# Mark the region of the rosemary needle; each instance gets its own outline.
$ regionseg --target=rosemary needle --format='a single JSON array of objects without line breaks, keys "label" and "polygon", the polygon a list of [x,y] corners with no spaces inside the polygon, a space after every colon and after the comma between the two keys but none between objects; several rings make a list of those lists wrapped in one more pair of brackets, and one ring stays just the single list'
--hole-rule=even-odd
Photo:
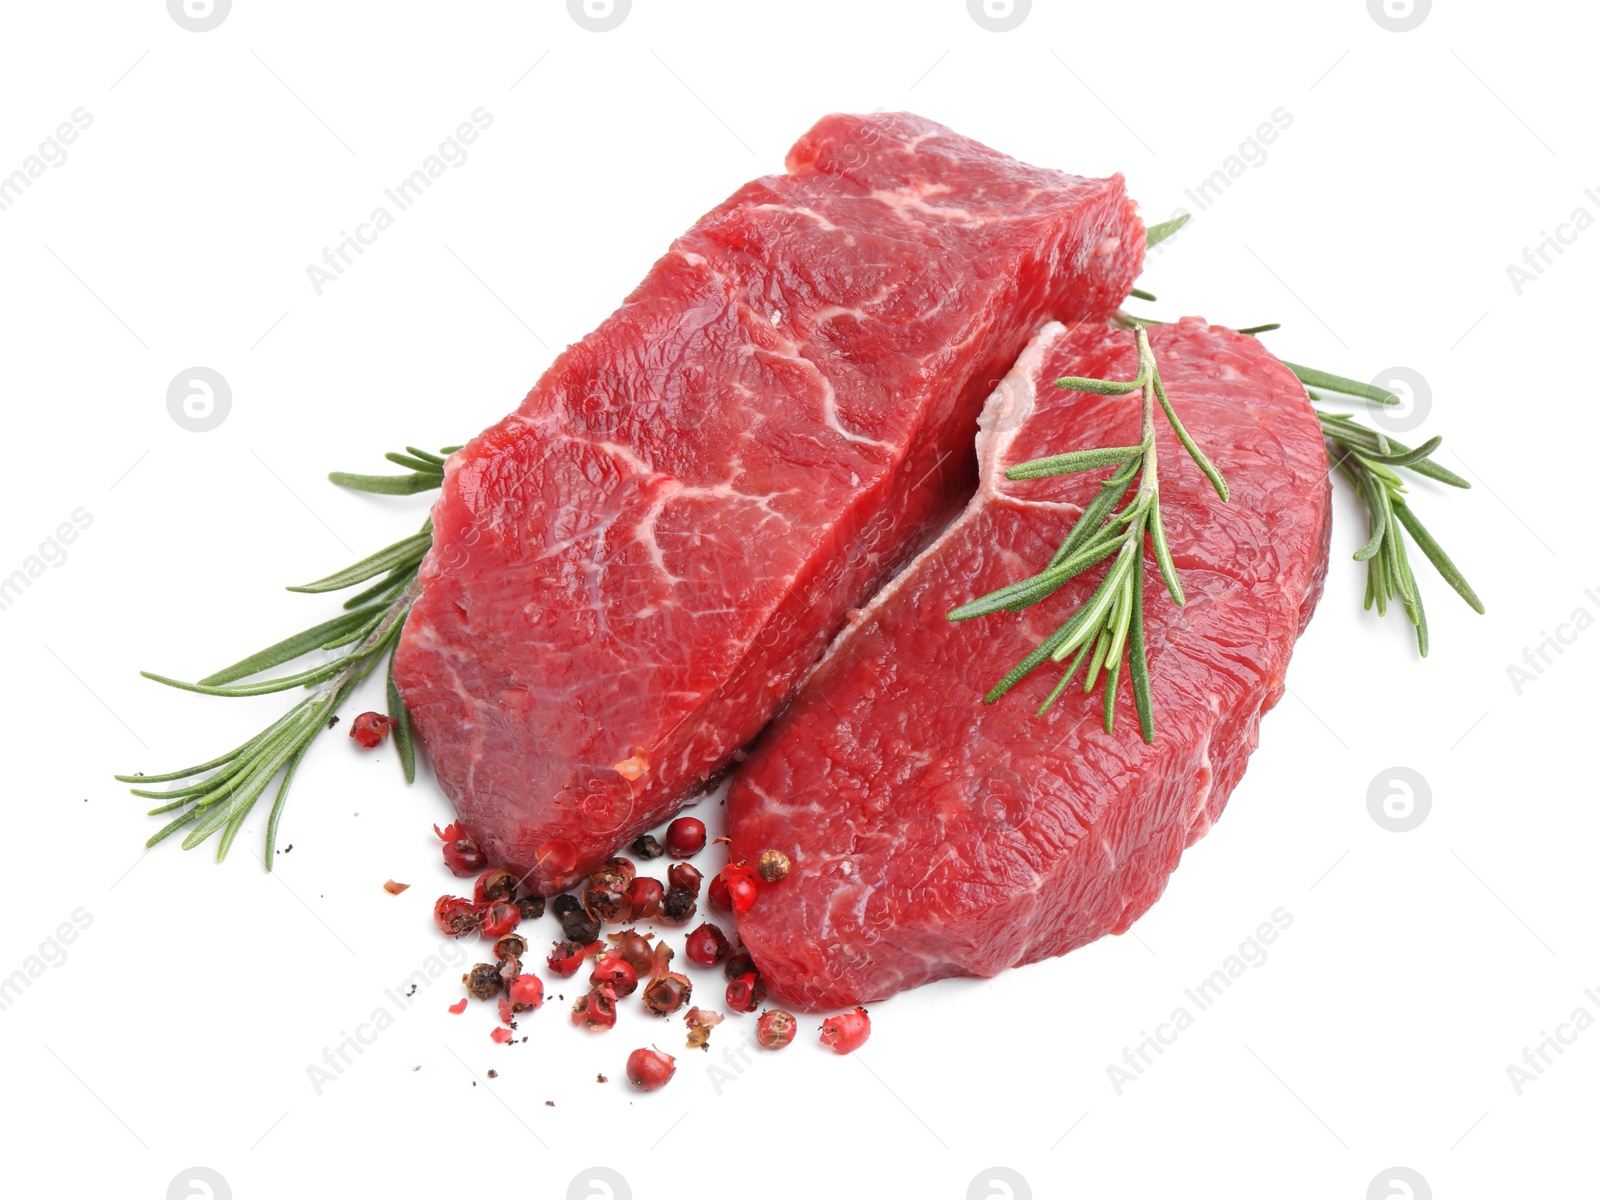
[{"label": "rosemary needle", "polygon": [[[272,870],[279,820],[298,766],[312,742],[328,728],[336,709],[387,655],[386,699],[402,770],[408,783],[415,778],[415,753],[409,717],[393,679],[393,654],[417,590],[416,573],[432,542],[430,523],[418,532],[323,579],[288,590],[316,594],[342,590],[377,580],[343,604],[345,611],[191,683],[148,672],[144,677],[171,687],[217,696],[254,696],[300,688],[314,689],[269,726],[233,750],[198,765],[159,775],[116,775],[136,796],[162,801],[150,814],[179,813],[146,842],[149,847],[192,825],[182,844],[186,850],[217,836],[217,859],[223,858],[263,792],[282,774],[267,825],[264,862]],[[329,480],[343,487],[380,494],[405,495],[436,488],[442,483],[445,457],[459,447],[448,447],[436,453],[411,446],[386,458],[407,470],[405,475],[372,476],[333,472]],[[261,674],[317,651],[333,653],[327,661],[299,671],[258,679]],[[181,785],[164,791],[147,787],[157,782]]]},{"label": "rosemary needle", "polygon": [[[1038,711],[1043,716],[1087,662],[1083,690],[1090,693],[1103,677],[1105,694],[1103,722],[1108,734],[1113,731],[1116,690],[1125,654],[1143,739],[1153,742],[1154,728],[1143,625],[1144,543],[1148,533],[1160,575],[1175,603],[1185,603],[1161,519],[1155,430],[1158,405],[1178,439],[1225,503],[1229,496],[1226,482],[1183,426],[1166,395],[1145,327],[1132,321],[1140,365],[1134,379],[1125,381],[1067,377],[1055,381],[1059,388],[1102,395],[1141,394],[1141,439],[1138,445],[1086,449],[1029,461],[1007,469],[1008,480],[1030,479],[1116,466],[1096,496],[1070,527],[1059,549],[1042,571],[953,609],[947,618],[955,622],[1002,611],[1017,612],[1050,596],[1070,579],[1112,558],[1110,568],[1086,601],[985,696],[986,703],[995,702],[1047,658],[1059,664],[1071,656],[1072,662]],[[1116,508],[1138,480],[1134,495],[1119,512]]]}]

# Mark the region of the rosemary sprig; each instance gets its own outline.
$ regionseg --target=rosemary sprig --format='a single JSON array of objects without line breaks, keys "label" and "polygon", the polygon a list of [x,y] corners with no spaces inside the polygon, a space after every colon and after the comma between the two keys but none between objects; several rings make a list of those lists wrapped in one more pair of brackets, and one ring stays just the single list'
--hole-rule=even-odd
[{"label": "rosemary sprig", "polygon": [[[1474,611],[1483,614],[1484,605],[1459,569],[1418,518],[1407,499],[1401,469],[1461,489],[1470,489],[1470,482],[1431,459],[1443,441],[1437,435],[1414,449],[1374,429],[1360,424],[1350,415],[1314,407],[1328,445],[1329,459],[1367,509],[1369,540],[1353,556],[1369,566],[1363,607],[1383,615],[1396,599],[1415,629],[1420,656],[1428,655],[1429,637],[1425,611],[1406,549],[1407,534],[1440,574]],[[1402,404],[1401,398],[1388,389],[1281,359],[1303,385],[1314,404],[1332,403],[1334,396],[1387,406]],[[1117,318],[1126,325],[1156,325],[1164,322],[1119,311]],[[1237,329],[1242,334],[1257,335],[1281,327],[1275,323]]]},{"label": "rosemary sprig", "polygon": [[[186,850],[219,835],[217,859],[225,857],[241,827],[275,777],[283,773],[269,816],[264,855],[266,870],[272,869],[278,825],[296,770],[313,740],[330,726],[334,711],[388,654],[387,705],[406,782],[414,780],[415,758],[409,716],[393,682],[393,653],[416,593],[416,572],[431,543],[431,522],[418,532],[330,576],[288,590],[306,593],[329,593],[377,580],[344,603],[344,613],[275,643],[191,684],[147,671],[145,677],[168,686],[213,696],[254,696],[300,688],[315,689],[265,729],[228,753],[194,766],[159,775],[117,775],[119,781],[134,784],[132,795],[162,801],[149,815],[179,814],[147,841],[149,847],[192,825],[182,844]],[[460,447],[447,447],[437,454],[408,446],[405,454],[391,453],[385,457],[408,470],[406,475],[374,476],[333,472],[329,480],[349,489],[391,495],[415,494],[442,484],[444,457]],[[325,663],[261,680],[253,677],[318,651],[338,652]],[[170,790],[152,790],[147,784],[181,783]]]},{"label": "rosemary sprig", "polygon": [[[1407,534],[1433,566],[1470,607],[1482,615],[1485,607],[1462,573],[1416,515],[1407,498],[1401,468],[1463,490],[1471,487],[1467,480],[1430,460],[1443,440],[1437,435],[1414,449],[1356,422],[1352,415],[1316,410],[1335,468],[1349,482],[1367,509],[1369,539],[1352,557],[1368,564],[1364,607],[1384,615],[1390,603],[1397,600],[1415,629],[1420,656],[1428,656],[1429,636],[1426,615],[1406,547]],[[1353,382],[1323,375],[1323,386],[1332,388]],[[1294,368],[1304,383],[1303,368]]]},{"label": "rosemary sprig", "polygon": [[[1104,675],[1104,728],[1112,733],[1117,686],[1125,653],[1142,735],[1146,743],[1154,740],[1154,726],[1143,625],[1144,545],[1148,533],[1159,573],[1176,605],[1186,603],[1161,519],[1155,429],[1158,404],[1176,436],[1225,503],[1229,497],[1226,482],[1186,430],[1167,397],[1145,327],[1134,322],[1139,368],[1134,380],[1122,381],[1067,377],[1055,381],[1060,388],[1101,395],[1142,394],[1141,439],[1138,445],[1087,449],[1034,460],[1007,469],[1007,479],[1030,479],[1116,466],[1097,495],[1074,522],[1044,570],[952,610],[946,618],[959,622],[1002,611],[1015,613],[1050,596],[1072,578],[1111,558],[1112,564],[1094,591],[1074,614],[1019,663],[984,697],[992,704],[1048,658],[1058,664],[1071,656],[1073,661],[1037,712],[1040,716],[1052,706],[1087,661],[1083,690],[1089,694]],[[1138,480],[1133,498],[1116,510]]]}]

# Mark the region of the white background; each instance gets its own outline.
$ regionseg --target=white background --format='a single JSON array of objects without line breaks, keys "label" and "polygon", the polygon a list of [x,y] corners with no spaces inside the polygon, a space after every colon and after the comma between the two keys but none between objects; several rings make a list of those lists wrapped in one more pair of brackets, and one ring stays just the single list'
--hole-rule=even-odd
[{"label": "white background", "polygon": [[[1408,1166],[1440,1197],[1593,1196],[1600,1030],[1587,1030],[1519,1096],[1506,1068],[1580,1006],[1600,1018],[1592,845],[1600,831],[1591,763],[1600,632],[1585,632],[1518,695],[1506,669],[1580,607],[1600,617],[1590,466],[1597,429],[1590,347],[1600,232],[1586,231],[1518,295],[1506,268],[1580,206],[1599,217],[1589,6],[1443,2],[1412,32],[1386,32],[1361,2],[1097,5],[1041,1],[1013,33],[981,29],[961,0],[639,1],[614,32],[586,32],[555,0],[438,5],[242,0],[213,32],[185,32],[157,1],[7,5],[0,45],[0,175],[19,167],[80,106],[94,122],[0,217],[0,306],[8,480],[0,574],[10,574],[80,507],[94,521],[1,617],[8,813],[0,978],[45,951],[54,964],[1,1012],[8,1194],[188,1195],[183,1168],[211,1167],[238,1197],[508,1194],[563,1197],[581,1167],[619,1170],[636,1196],[1008,1195],[973,1178],[1000,1164],[1042,1196],[1388,1196],[1386,1167]],[[384,449],[459,441],[512,409],[558,348],[597,324],[680,230],[748,178],[779,169],[787,146],[826,111],[911,108],[1026,160],[1089,175],[1121,171],[1152,221],[1166,217],[1280,106],[1293,125],[1147,269],[1159,313],[1286,324],[1268,343],[1286,357],[1363,378],[1400,364],[1426,377],[1445,462],[1475,481],[1469,494],[1423,487],[1416,504],[1488,601],[1481,619],[1426,577],[1435,651],[1419,663],[1402,619],[1360,613],[1359,512],[1341,492],[1329,589],[1231,807],[1133,933],[989,982],[946,982],[875,1007],[873,1040],[851,1060],[801,1041],[745,1065],[722,1057],[742,1036],[731,1020],[654,1096],[620,1082],[628,1049],[683,1035],[630,1014],[610,1035],[581,1036],[556,1002],[523,1022],[526,1045],[492,1046],[488,1008],[450,1016],[459,966],[402,1012],[386,992],[438,950],[428,910],[450,879],[429,827],[447,808],[427,778],[406,790],[392,758],[328,736],[308,760],[286,814],[276,872],[260,870],[265,803],[221,867],[207,850],[139,849],[156,826],[109,776],[206,758],[271,719],[283,699],[208,701],[141,681],[140,667],[194,678],[326,613],[327,604],[281,591],[408,532],[425,505],[339,493],[325,471],[380,469]],[[455,167],[319,297],[305,270],[481,105],[495,120]],[[1294,923],[1235,985],[1119,1096],[1106,1070],[1281,906]],[[227,377],[234,405],[220,428],[192,434],[167,415],[168,381],[196,364]],[[1414,832],[1389,833],[1368,814],[1368,788],[1398,764],[1422,773],[1433,807]],[[381,1006],[396,1019],[335,1082],[315,1091],[306,1069]],[[93,920],[69,947],[47,944],[77,908]]]}]

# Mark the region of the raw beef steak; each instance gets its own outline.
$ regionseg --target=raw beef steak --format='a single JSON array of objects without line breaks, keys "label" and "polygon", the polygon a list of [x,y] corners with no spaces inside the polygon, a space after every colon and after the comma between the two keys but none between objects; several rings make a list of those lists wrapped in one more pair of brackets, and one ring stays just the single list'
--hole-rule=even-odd
[{"label": "raw beef steak", "polygon": [[1034,713],[1064,669],[1048,663],[991,706],[983,694],[1086,599],[1105,571],[1097,567],[1024,612],[948,623],[951,608],[1040,570],[1108,470],[1014,483],[1003,478],[1008,465],[1069,450],[1139,442],[1140,398],[1068,394],[1051,385],[1063,375],[1131,380],[1138,366],[1133,332],[1100,322],[1045,328],[987,404],[977,440],[980,488],[962,516],[853,620],[733,780],[727,804],[735,860],[778,847],[793,859],[788,879],[763,889],[738,930],[775,994],[805,1008],[865,1003],[947,975],[987,976],[1124,930],[1158,898],[1183,849],[1209,829],[1244,770],[1263,713],[1280,698],[1291,647],[1309,619],[1325,574],[1329,519],[1328,465],[1318,421],[1299,382],[1257,340],[1192,319],[1151,331],[1163,382],[1184,423],[1229,481],[1232,502],[1222,504],[1158,415],[1161,506],[1188,606],[1173,605],[1147,552],[1145,614],[1156,733],[1153,746],[1142,742],[1125,671],[1111,736],[1103,731],[1103,697],[1072,685],[1042,719]]},{"label": "raw beef steak", "polygon": [[395,676],[444,788],[491,861],[517,869],[542,893],[572,885],[619,846],[672,813],[766,724],[857,605],[952,513],[973,487],[970,441],[983,400],[1044,318],[1106,317],[1126,295],[1143,257],[1143,229],[1119,179],[1088,180],[1030,167],[913,115],[828,116],[790,150],[787,174],[751,182],[680,237],[614,315],[555,361],[516,412],[451,457],[433,515],[435,539],[400,647]]}]

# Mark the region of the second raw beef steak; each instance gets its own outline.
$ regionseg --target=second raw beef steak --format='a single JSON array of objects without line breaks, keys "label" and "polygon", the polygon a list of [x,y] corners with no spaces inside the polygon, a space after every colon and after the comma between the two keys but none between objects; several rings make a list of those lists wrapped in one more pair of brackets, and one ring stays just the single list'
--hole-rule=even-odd
[{"label": "second raw beef steak", "polygon": [[1326,570],[1330,504],[1324,438],[1303,386],[1257,340],[1192,319],[1150,331],[1164,386],[1184,423],[1229,482],[1232,500],[1224,505],[1163,423],[1158,428],[1161,509],[1187,605],[1177,609],[1149,564],[1143,606],[1155,724],[1154,744],[1143,742],[1126,677],[1117,698],[1114,734],[1102,728],[1103,697],[1072,685],[1042,718],[1034,713],[1064,670],[1047,663],[991,706],[983,695],[1090,596],[1105,570],[1086,572],[1034,607],[951,625],[950,609],[1040,570],[1108,471],[1012,482],[1005,468],[1056,453],[1140,442],[1140,397],[1068,394],[1051,385],[1061,375],[1131,380],[1138,369],[1133,332],[1101,321],[1044,330],[986,406],[977,448],[982,479],[972,503],[941,537],[861,611],[734,778],[727,802],[734,860],[781,849],[794,864],[784,882],[762,889],[738,931],[776,996],[812,1008],[869,1002],[947,975],[989,976],[1125,929],[1158,898],[1183,849],[1209,829],[1244,770],[1262,714],[1281,697],[1290,651],[1312,613]]}]

